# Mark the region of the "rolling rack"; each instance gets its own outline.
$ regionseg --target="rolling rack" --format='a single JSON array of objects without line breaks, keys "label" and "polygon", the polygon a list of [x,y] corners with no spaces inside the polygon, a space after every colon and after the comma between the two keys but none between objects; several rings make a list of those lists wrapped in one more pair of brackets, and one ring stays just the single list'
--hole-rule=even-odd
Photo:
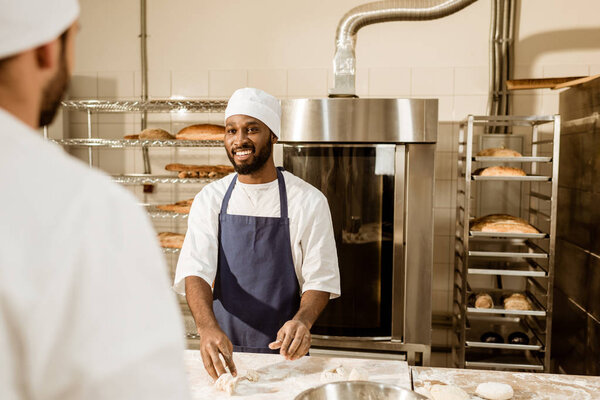
[{"label": "rolling rack", "polygon": [[[454,366],[461,368],[469,368],[549,372],[553,304],[552,300],[555,254],[560,128],[560,116],[479,116],[469,115],[459,126],[457,202],[455,242],[455,267],[453,277],[453,337],[452,350]],[[470,222],[476,215],[483,184],[496,181],[506,185],[520,185],[519,215],[541,232],[532,234],[476,232],[470,230]],[[520,129],[527,144],[522,157],[480,157],[475,149],[476,130],[490,132],[499,128],[509,131],[508,137]],[[482,176],[473,174],[475,169],[496,165],[520,166],[526,172],[527,176]],[[532,306],[530,310],[509,310],[502,308],[503,297],[516,292],[525,295]],[[480,293],[488,293],[494,301],[494,308],[475,308],[474,297]],[[528,340],[510,344],[507,336],[514,331],[527,335]],[[490,333],[500,340],[488,341],[483,336]],[[507,289],[504,284],[508,280],[519,288]],[[548,132],[541,130],[552,127]]]},{"label": "rolling rack", "polygon": [[[167,100],[149,100],[145,101],[133,100],[129,101],[95,100],[62,101],[63,110],[85,112],[87,116],[87,138],[53,139],[48,140],[65,147],[84,148],[88,149],[87,155],[89,167],[93,166],[94,160],[93,149],[97,148],[114,149],[139,148],[144,156],[144,169],[146,173],[140,174],[123,174],[110,176],[114,182],[124,185],[186,184],[206,184],[221,178],[181,178],[171,175],[154,175],[150,173],[148,149],[157,147],[168,148],[213,148],[224,146],[222,141],[163,140],[154,140],[106,139],[93,136],[92,125],[92,115],[100,113],[210,113],[224,112],[227,104],[225,100]],[[151,219],[161,221],[181,221],[187,226],[188,214],[177,213],[158,209],[155,205],[147,204],[142,204]],[[192,345],[197,339],[195,324],[185,300],[180,299],[180,306],[185,322],[188,344]],[[180,249],[174,248],[162,248],[164,254],[178,256]],[[43,131],[47,139],[47,128]]]}]

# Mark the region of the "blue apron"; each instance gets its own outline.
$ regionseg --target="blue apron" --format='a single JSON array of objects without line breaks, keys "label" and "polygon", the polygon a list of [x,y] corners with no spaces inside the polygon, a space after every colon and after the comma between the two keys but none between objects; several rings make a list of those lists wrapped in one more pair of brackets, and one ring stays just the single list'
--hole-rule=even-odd
[{"label": "blue apron", "polygon": [[300,304],[299,287],[292,258],[286,189],[282,172],[278,168],[277,173],[280,198],[280,217],[260,217],[226,214],[230,198],[237,179],[237,174],[233,179],[224,197],[219,216],[219,246],[218,267],[213,296],[213,309],[219,325],[227,335],[233,344],[234,351],[260,353],[279,353],[279,350],[270,350],[267,345],[276,340],[278,330],[296,314]]}]

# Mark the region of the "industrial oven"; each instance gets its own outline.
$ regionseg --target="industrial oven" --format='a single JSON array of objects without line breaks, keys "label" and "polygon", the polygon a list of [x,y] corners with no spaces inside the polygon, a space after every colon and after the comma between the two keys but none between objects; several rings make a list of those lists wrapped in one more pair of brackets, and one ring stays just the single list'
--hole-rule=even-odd
[{"label": "industrial oven", "polygon": [[313,346],[324,350],[393,353],[396,358],[406,356],[409,362],[428,364],[431,344],[432,276],[433,251],[434,157],[437,137],[438,99],[383,99],[329,98],[325,99],[295,99],[282,101],[282,128],[280,141],[284,168],[319,189],[327,198],[331,211],[340,269],[342,297],[330,302],[313,328]]}]

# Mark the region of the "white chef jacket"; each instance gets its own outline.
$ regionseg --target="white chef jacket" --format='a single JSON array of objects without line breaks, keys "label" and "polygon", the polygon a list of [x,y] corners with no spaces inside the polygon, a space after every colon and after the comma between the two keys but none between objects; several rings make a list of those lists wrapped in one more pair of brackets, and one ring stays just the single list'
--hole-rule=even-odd
[{"label": "white chef jacket", "polygon": [[[332,299],[340,296],[340,280],[337,255],[330,211],[326,198],[319,190],[285,170],[283,174],[286,186],[290,224],[290,236],[293,262],[301,291],[314,290],[329,292]],[[218,229],[220,208],[226,192],[235,174],[232,174],[206,186],[195,197],[188,220],[188,229],[178,261],[174,285],[175,291],[183,295],[185,291],[184,281],[186,276],[199,276],[211,285],[216,277],[218,254]],[[231,196],[227,212],[229,214],[268,217],[280,217],[280,200],[277,180],[263,184],[245,184],[237,181]]]},{"label": "white chef jacket", "polygon": [[184,336],[181,318],[167,278],[167,269],[148,220],[129,194],[104,176],[65,154],[59,147],[45,141],[39,134],[0,108],[0,353],[0,399],[87,399],[188,399],[189,395],[183,362]]}]

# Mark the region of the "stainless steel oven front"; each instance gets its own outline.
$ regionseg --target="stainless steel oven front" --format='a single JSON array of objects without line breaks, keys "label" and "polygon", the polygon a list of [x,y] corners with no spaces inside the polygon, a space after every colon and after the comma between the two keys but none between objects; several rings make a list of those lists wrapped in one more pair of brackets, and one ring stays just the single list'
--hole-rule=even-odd
[{"label": "stainless steel oven front", "polygon": [[313,328],[315,347],[321,348],[405,354],[410,362],[428,364],[431,340],[431,286],[433,255],[433,220],[434,158],[437,135],[437,99],[297,99],[282,101],[282,129],[280,141],[283,145],[283,164],[286,169],[321,190],[328,200],[331,212],[340,268],[342,297],[331,301]]}]

